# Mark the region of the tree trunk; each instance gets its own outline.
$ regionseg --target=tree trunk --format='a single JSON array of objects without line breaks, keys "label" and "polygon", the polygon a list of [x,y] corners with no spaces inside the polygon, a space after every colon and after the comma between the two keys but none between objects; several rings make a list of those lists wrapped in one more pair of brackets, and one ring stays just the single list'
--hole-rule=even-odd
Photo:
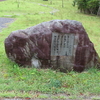
[{"label": "tree trunk", "polygon": [[64,7],[63,2],[63,0],[62,1],[62,9]]},{"label": "tree trunk", "polygon": [[100,16],[100,0],[99,1],[99,8],[97,14],[97,16]]},{"label": "tree trunk", "polygon": [[19,8],[20,3],[19,0],[17,0],[17,7]]}]

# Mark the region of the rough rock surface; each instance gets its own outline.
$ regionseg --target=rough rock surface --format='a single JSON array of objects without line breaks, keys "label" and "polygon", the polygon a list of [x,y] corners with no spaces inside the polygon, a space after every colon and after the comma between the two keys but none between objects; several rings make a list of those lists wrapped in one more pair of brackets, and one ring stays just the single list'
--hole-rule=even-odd
[{"label": "rough rock surface", "polygon": [[[51,20],[53,21],[45,22],[44,22],[35,26],[28,28],[24,30],[20,30],[14,31],[5,39],[5,50],[7,54],[8,58],[22,66],[33,66],[39,68],[49,68],[59,70],[63,72],[73,70],[81,72],[82,71],[86,68],[90,67],[99,66],[99,58],[94,48],[93,44],[89,39],[87,34],[81,23],[73,20]],[[53,37],[53,34],[56,33],[56,36]],[[52,47],[55,50],[53,51],[52,52]],[[69,47],[66,47],[67,44]],[[63,40],[61,38],[62,36]],[[61,43],[62,40],[62,45]],[[53,39],[54,37],[54,41]]]}]

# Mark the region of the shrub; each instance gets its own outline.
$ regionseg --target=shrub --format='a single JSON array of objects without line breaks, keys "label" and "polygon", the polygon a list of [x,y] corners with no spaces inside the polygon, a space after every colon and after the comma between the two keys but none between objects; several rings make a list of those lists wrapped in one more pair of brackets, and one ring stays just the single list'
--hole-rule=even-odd
[{"label": "shrub", "polygon": [[77,4],[79,10],[82,12],[90,14],[97,14],[99,7],[99,0],[74,0],[73,2],[73,6],[75,6]]}]

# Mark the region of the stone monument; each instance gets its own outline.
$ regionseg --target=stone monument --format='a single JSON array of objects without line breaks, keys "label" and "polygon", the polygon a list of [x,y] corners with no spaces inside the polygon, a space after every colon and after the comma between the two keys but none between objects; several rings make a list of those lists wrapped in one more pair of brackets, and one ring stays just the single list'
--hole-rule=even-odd
[{"label": "stone monument", "polygon": [[100,63],[98,55],[95,50],[92,42],[90,41],[88,36],[85,30],[80,22],[72,20],[51,20],[53,21],[45,22],[44,22],[35,26],[33,26],[24,30],[20,30],[14,31],[5,39],[5,50],[8,57],[8,58],[22,66],[33,66],[37,68],[49,68],[65,72],[73,70],[80,72],[81,72],[86,68],[97,66],[98,68]]}]

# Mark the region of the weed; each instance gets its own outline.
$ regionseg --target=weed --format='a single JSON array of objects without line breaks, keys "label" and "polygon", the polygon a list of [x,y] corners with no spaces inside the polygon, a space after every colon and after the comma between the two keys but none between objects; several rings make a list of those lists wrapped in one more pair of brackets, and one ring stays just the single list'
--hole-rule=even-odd
[{"label": "weed", "polygon": [[48,96],[44,94],[41,94],[37,96],[39,97],[37,98],[46,99],[48,98]]},{"label": "weed", "polygon": [[50,79],[48,85],[50,88],[56,87],[55,88],[61,87],[62,84],[61,81],[54,79]]}]

